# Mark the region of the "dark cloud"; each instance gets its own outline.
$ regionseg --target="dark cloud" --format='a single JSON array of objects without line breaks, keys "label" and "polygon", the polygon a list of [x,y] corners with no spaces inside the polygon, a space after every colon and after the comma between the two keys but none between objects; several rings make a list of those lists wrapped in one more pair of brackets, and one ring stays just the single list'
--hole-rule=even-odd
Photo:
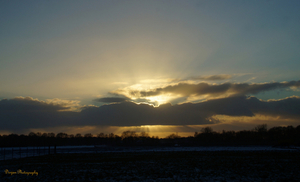
[{"label": "dark cloud", "polygon": [[232,76],[227,74],[219,74],[221,75],[216,75],[204,76],[190,77],[186,80],[205,80],[210,81],[223,80],[232,78]]},{"label": "dark cloud", "polygon": [[164,104],[156,107],[146,104],[138,104],[131,102],[123,102],[105,105],[99,107],[93,106],[82,107],[81,112],[65,111],[66,106],[52,104],[30,98],[19,98],[0,101],[0,120],[1,130],[17,131],[22,129],[51,127],[68,126],[128,126],[151,125],[195,125],[220,123],[214,116],[218,115],[235,116],[246,116],[250,117],[259,114],[259,115],[272,116],[281,118],[300,119],[300,97],[291,97],[279,100],[262,101],[254,97],[238,96],[225,98],[211,100],[199,103],[187,103],[179,105]]},{"label": "dark cloud", "polygon": [[133,100],[129,98],[122,96],[125,98],[119,97],[106,97],[94,99],[93,101],[107,103],[118,103],[122,102],[131,101],[137,103],[144,103],[142,102],[146,103],[156,105],[158,104],[155,102],[151,102],[150,100],[146,99],[140,98]]},{"label": "dark cloud", "polygon": [[94,101],[108,103],[120,102],[124,102],[130,100],[129,98],[112,97],[106,97],[102,98],[94,99]]},{"label": "dark cloud", "polygon": [[57,105],[51,104],[41,101],[39,101],[30,97],[16,97],[16,98],[8,100],[9,99],[4,99],[0,101],[0,111],[3,112],[16,112],[14,111],[21,112],[28,112],[26,111],[33,112],[42,112],[46,111],[49,112],[53,112],[61,110],[68,109],[69,107],[62,105]]},{"label": "dark cloud", "polygon": [[252,111],[256,114],[266,115],[271,116],[278,117],[282,119],[287,118],[300,119],[300,97],[296,96],[292,96],[284,99],[276,100],[263,101],[258,99],[255,97],[250,97],[248,100],[248,104]]},{"label": "dark cloud", "polygon": [[16,130],[26,128],[38,128],[59,126],[72,125],[78,116],[78,112],[62,111],[60,110],[65,110],[70,108],[62,104],[54,104],[36,100],[29,97],[21,98],[16,98],[8,100],[6,99],[0,101],[0,125],[2,130]]},{"label": "dark cloud", "polygon": [[268,91],[276,89],[288,88],[293,86],[296,87],[300,87],[300,81],[292,81],[288,82],[281,82],[263,83],[259,84],[237,83],[227,83],[217,84],[201,83],[195,84],[185,83],[181,83],[160,88],[155,89],[150,91],[140,91],[141,97],[150,96],[154,96],[159,95],[165,93],[170,93],[179,94],[183,96],[201,95],[205,95],[218,96],[225,94],[240,95],[252,94],[256,94],[260,92]]},{"label": "dark cloud", "polygon": [[171,106],[170,104],[160,105],[160,107],[154,107],[150,105],[146,104],[137,104],[130,102],[122,102],[124,103],[106,105],[99,107],[88,107],[82,110],[81,115],[84,119],[89,120],[91,123],[96,124],[118,126],[125,126],[148,125],[168,125],[201,124],[209,124],[216,122],[210,119],[211,114],[197,110],[191,103],[191,105],[187,104]]}]

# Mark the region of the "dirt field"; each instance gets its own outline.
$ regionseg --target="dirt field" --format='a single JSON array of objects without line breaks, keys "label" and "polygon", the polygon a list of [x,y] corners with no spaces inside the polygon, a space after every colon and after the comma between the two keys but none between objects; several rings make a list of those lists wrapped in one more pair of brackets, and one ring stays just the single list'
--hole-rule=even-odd
[{"label": "dirt field", "polygon": [[[294,151],[193,151],[176,152],[118,152],[95,154],[62,154],[42,156],[1,161],[1,181],[129,181],[227,181],[300,181],[300,152]],[[36,171],[39,175],[13,174],[5,174],[6,169],[10,172],[17,172],[19,169],[23,171],[30,172]]]}]

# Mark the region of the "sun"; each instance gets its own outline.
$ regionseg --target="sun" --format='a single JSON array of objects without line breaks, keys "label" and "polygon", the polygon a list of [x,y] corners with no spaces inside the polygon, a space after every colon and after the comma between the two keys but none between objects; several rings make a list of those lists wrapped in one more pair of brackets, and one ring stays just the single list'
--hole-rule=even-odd
[{"label": "sun", "polygon": [[155,107],[159,107],[159,105],[168,103],[173,100],[182,96],[178,95],[177,95],[173,93],[157,93],[153,95],[142,94],[142,92],[153,91],[155,92],[156,88],[162,88],[166,86],[171,84],[171,86],[174,79],[147,79],[145,80],[140,80],[139,82],[132,85],[121,88],[119,88],[116,90],[110,92],[111,94],[122,95],[126,97],[131,99],[134,102],[138,104],[142,104],[140,103],[152,105]]},{"label": "sun", "polygon": [[175,97],[173,97],[170,95],[160,95],[156,96],[146,97],[144,98],[150,101],[148,102],[154,103],[154,106],[157,107],[162,104],[164,104],[169,102]]}]

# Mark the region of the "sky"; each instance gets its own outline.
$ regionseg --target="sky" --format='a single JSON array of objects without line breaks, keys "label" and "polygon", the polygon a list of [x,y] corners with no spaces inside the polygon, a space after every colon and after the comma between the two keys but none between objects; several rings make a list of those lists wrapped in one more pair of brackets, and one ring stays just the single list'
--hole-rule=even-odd
[{"label": "sky", "polygon": [[251,1],[229,0],[199,0],[195,1],[159,0],[139,1],[135,0],[115,1],[81,1],[77,0],[51,1],[46,0],[12,1],[0,0],[0,134],[39,132],[65,132],[69,134],[84,133],[98,134],[102,132],[120,134],[124,131],[149,132],[151,136],[163,137],[176,132],[182,136],[189,136],[207,126],[212,127],[215,131],[230,130],[249,130],[260,124],[267,124],[269,128],[275,126],[300,125],[300,50],[300,0],[271,0]]}]

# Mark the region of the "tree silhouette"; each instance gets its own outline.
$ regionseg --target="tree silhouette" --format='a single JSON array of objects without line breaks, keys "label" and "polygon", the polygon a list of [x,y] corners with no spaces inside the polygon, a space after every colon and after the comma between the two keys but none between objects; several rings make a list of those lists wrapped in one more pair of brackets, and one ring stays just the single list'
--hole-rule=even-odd
[{"label": "tree silhouette", "polygon": [[165,138],[169,139],[176,139],[181,138],[178,134],[172,133],[174,134],[171,134]]},{"label": "tree silhouette", "polygon": [[279,126],[273,127],[268,130],[266,124],[256,125],[252,130],[232,131],[215,132],[211,127],[205,127],[200,130],[200,132],[195,132],[194,137],[181,137],[174,133],[166,137],[167,140],[161,140],[157,137],[150,137],[148,133],[144,132],[138,133],[134,131],[125,131],[119,136],[112,133],[108,134],[100,133],[95,137],[90,133],[88,133],[83,136],[79,133],[75,135],[61,132],[56,134],[50,133],[31,132],[27,135],[10,134],[8,135],[0,135],[0,146],[3,147],[36,146],[49,145],[116,145],[122,146],[147,145],[163,145],[168,143],[171,144],[177,143],[182,146],[187,145],[199,146],[200,145],[261,145],[284,146],[296,145],[300,146],[300,125],[296,127],[292,126]]}]

